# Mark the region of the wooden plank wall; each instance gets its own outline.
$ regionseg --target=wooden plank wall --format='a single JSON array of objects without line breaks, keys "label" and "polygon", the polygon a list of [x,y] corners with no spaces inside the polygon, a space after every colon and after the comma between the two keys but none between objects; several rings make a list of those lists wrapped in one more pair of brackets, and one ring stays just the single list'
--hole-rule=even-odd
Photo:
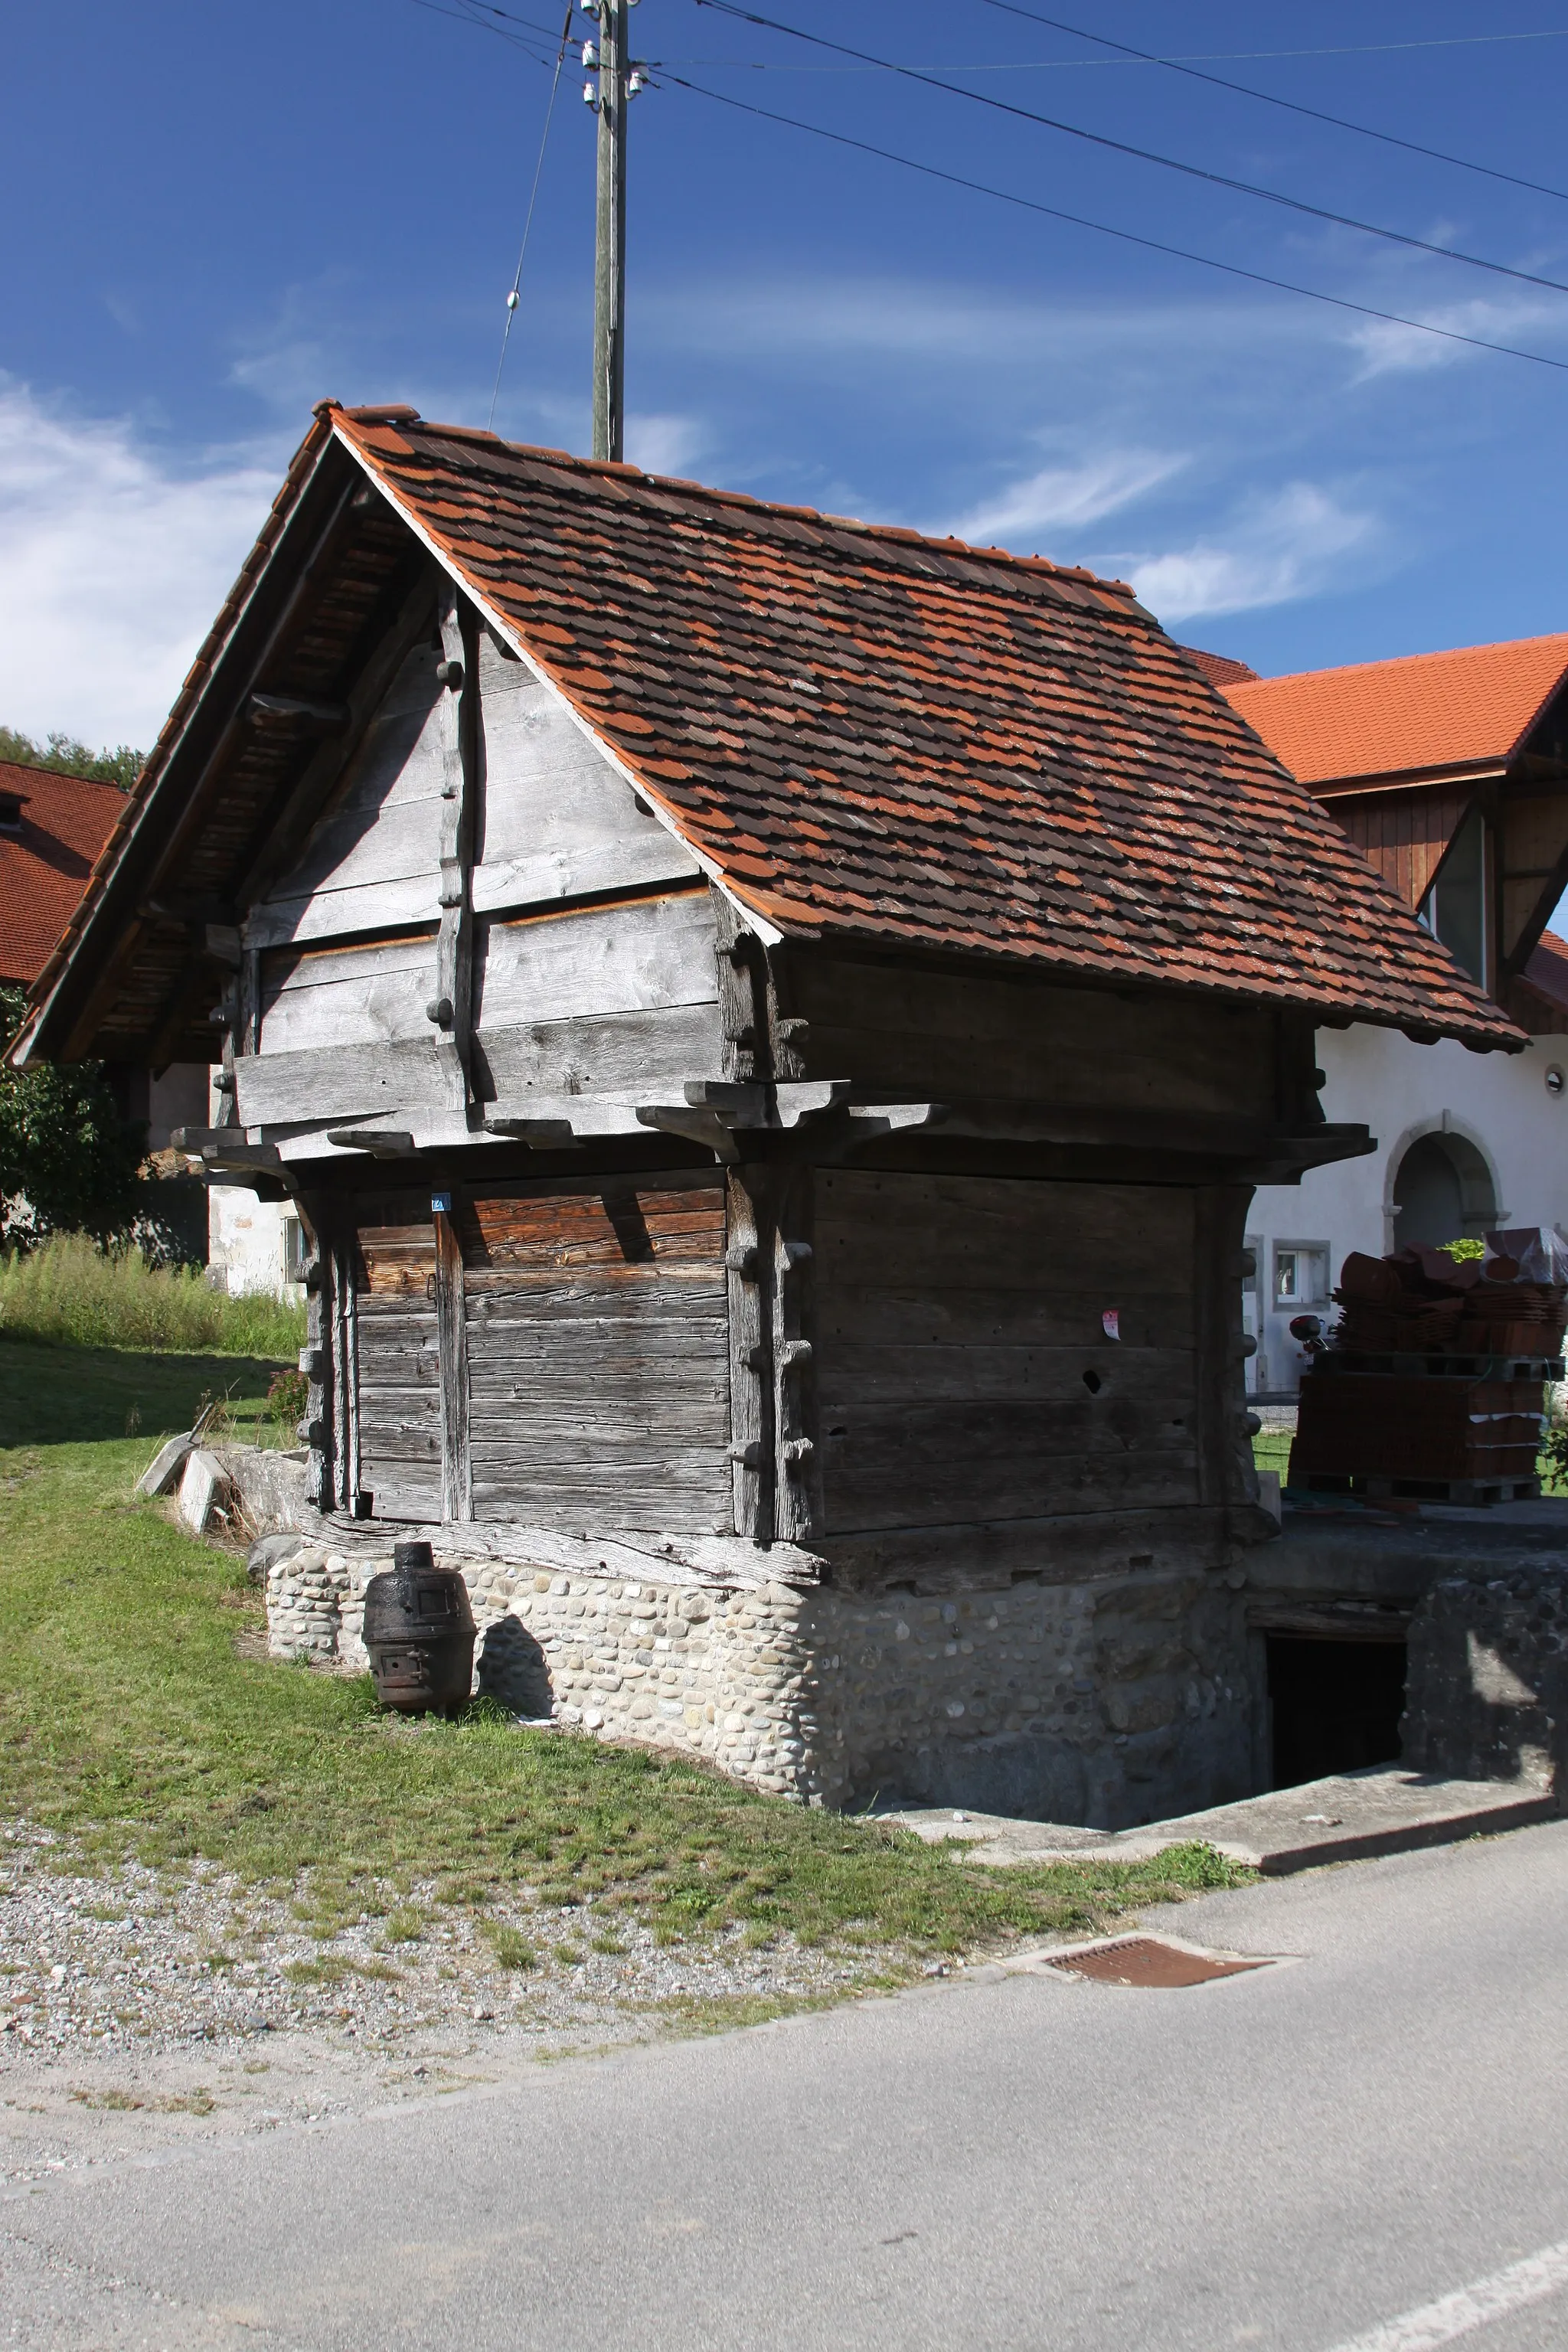
[{"label": "wooden plank wall", "polygon": [[439,647],[426,640],[408,656],[327,810],[314,827],[298,863],[249,913],[247,940],[254,947],[381,930],[399,924],[438,921],[440,806],[443,772],[440,704],[445,694],[435,675]]},{"label": "wooden plank wall", "polygon": [[1430,887],[1437,867],[1474,794],[1472,786],[1439,786],[1426,790],[1410,790],[1367,799],[1332,798],[1325,803],[1331,815],[1387,883],[1411,908],[1418,908]]},{"label": "wooden plank wall", "polygon": [[986,1097],[1137,1110],[1184,1110],[1268,1118],[1274,1115],[1274,1017],[1265,1009],[1058,986],[1026,978],[1006,980],[858,961],[812,950],[780,959],[790,1051],[805,1076],[854,1078],[865,1089],[896,1098]]},{"label": "wooden plank wall", "polygon": [[724,1190],[715,1175],[677,1173],[612,1181],[587,1179],[472,1196],[462,1223],[468,1349],[468,1438],[474,1517],[581,1530],[606,1528],[722,1533],[731,1530]]},{"label": "wooden plank wall", "polygon": [[556,697],[487,634],[480,635],[479,653],[487,811],[472,898],[477,913],[700,877],[697,859],[656,818],[574,721]]},{"label": "wooden plank wall", "polygon": [[[816,1217],[816,1363],[826,1534],[1184,1506],[1199,1501],[1194,1313],[1194,1194],[1187,1189],[818,1171]],[[1107,1307],[1119,1311],[1121,1341],[1108,1340],[1100,1320]]]},{"label": "wooden plank wall", "polygon": [[440,1519],[443,1515],[441,1373],[436,1297],[437,1237],[427,1193],[360,1200],[357,1215],[357,1249],[353,1269],[357,1332],[359,1476],[361,1486],[373,1494],[374,1517]]},{"label": "wooden plank wall", "polygon": [[718,1074],[721,1055],[714,919],[706,886],[696,889],[620,901],[612,906],[482,924],[476,996],[476,1067],[488,1089],[502,1097],[524,1091],[648,1094],[665,1086],[679,1102],[681,1077]]}]

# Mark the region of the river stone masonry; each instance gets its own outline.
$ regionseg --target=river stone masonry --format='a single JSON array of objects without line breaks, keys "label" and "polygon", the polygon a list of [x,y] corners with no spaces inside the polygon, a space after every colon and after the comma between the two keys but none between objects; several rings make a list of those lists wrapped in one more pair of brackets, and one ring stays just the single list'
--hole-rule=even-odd
[{"label": "river stone masonry", "polygon": [[[437,1539],[437,1559],[463,1572],[479,1629],[475,1685],[522,1717],[686,1752],[758,1789],[840,1809],[891,1802],[957,1805],[1106,1827],[1125,1826],[1247,1789],[1249,1759],[1243,1732],[1244,1643],[1235,1595],[1195,1578],[1153,1574],[1075,1584],[1023,1583],[939,1600],[900,1591],[866,1596],[776,1582],[742,1589],[568,1573],[446,1554]],[[371,1577],[392,1567],[392,1555],[307,1542],[266,1570],[271,1651],[352,1673],[364,1671],[363,1593]]]}]

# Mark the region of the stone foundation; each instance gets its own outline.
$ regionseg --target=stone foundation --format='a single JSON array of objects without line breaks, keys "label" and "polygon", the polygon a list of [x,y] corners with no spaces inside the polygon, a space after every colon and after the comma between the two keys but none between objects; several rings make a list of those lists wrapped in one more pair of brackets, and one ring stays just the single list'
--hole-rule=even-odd
[{"label": "stone foundation", "polygon": [[1409,1630],[1407,1706],[1403,1727],[1405,1760],[1417,1769],[1470,1780],[1521,1780],[1568,1794],[1568,1569],[1542,1563],[1437,1580],[1414,1614]]},{"label": "stone foundation", "polygon": [[[1115,1829],[1248,1794],[1251,1751],[1244,1636],[1237,1597],[1212,1577],[1147,1573],[1058,1585],[1030,1580],[942,1600],[897,1591],[868,1597],[774,1581],[744,1588],[572,1574],[465,1557],[436,1541],[437,1560],[463,1571],[479,1630],[475,1685],[522,1716],[687,1752],[759,1789],[841,1809],[900,1803],[948,1804]],[[363,1594],[371,1577],[392,1566],[391,1552],[308,1542],[266,1570],[270,1643],[275,1654],[363,1672]]]}]

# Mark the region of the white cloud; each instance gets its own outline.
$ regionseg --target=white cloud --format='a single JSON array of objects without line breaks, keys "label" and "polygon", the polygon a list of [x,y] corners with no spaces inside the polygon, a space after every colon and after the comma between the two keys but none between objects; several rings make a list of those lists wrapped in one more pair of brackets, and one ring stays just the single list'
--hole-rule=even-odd
[{"label": "white cloud", "polygon": [[56,728],[98,744],[150,745],[263,519],[281,475],[283,452],[221,451],[199,473],[177,475],[125,419],[89,420],[0,375],[0,721],[38,737]]},{"label": "white cloud", "polygon": [[1427,326],[1444,331],[1438,335],[1419,328],[1370,320],[1350,330],[1344,340],[1361,354],[1362,362],[1352,381],[1362,383],[1393,373],[1426,372],[1484,356],[1474,346],[1444,338],[1458,335],[1476,338],[1476,341],[1527,348],[1544,344],[1550,356],[1552,344],[1561,336],[1563,321],[1560,312],[1535,299],[1489,300],[1484,299],[1439,308],[1413,304]]},{"label": "white cloud", "polygon": [[632,415],[626,419],[626,444],[628,460],[649,473],[683,477],[710,445],[710,436],[699,419],[679,415]]},{"label": "white cloud", "polygon": [[1001,544],[1023,552],[1021,543],[1044,532],[1086,525],[1125,508],[1181,469],[1188,462],[1183,454],[1167,455],[1148,449],[1113,450],[1077,465],[1048,467],[1012,485],[1006,491],[936,530],[976,545]]},{"label": "white cloud", "polygon": [[1350,508],[1314,485],[1298,481],[1245,511],[1226,538],[1201,538],[1184,550],[1132,560],[1129,573],[1138,597],[1167,623],[1273,605],[1315,594],[1336,583],[1342,559],[1354,550],[1364,551],[1379,533],[1376,517]]}]

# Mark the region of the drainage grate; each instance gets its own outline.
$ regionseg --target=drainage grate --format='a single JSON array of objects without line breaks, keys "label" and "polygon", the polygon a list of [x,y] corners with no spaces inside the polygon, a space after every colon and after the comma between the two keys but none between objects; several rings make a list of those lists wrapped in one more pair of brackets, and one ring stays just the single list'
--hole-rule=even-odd
[{"label": "drainage grate", "polygon": [[1050,1966],[1095,1981],[1124,1987],[1178,1989],[1249,1971],[1270,1964],[1267,1959],[1227,1959],[1207,1956],[1150,1937],[1138,1937],[1052,1957]]}]

